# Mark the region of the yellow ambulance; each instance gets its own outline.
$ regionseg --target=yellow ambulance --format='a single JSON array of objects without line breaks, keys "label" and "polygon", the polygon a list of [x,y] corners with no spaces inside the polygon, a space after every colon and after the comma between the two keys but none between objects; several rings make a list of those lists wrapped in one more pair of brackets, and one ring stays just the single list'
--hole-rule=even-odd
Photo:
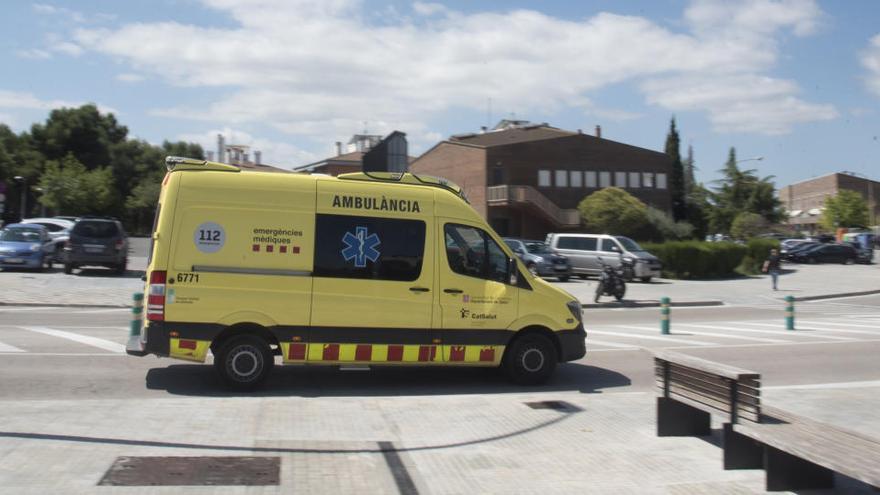
[{"label": "yellow ambulance", "polygon": [[144,326],[127,344],[127,354],[138,356],[152,354],[204,363],[210,350],[222,380],[233,389],[250,390],[264,382],[278,357],[285,364],[350,365],[433,365],[502,367],[514,382],[531,385],[547,380],[558,362],[580,359],[586,354],[581,305],[573,296],[531,275],[483,219],[468,205],[459,187],[441,179],[405,173],[350,173],[338,177],[242,171],[231,165],[169,156],[155,218],[146,276]]}]

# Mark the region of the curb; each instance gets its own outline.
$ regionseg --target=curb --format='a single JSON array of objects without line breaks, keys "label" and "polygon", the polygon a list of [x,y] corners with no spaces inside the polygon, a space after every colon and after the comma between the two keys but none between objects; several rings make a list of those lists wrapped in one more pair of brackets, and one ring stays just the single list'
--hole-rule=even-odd
[{"label": "curb", "polygon": [[[632,301],[624,300],[619,302],[592,303],[582,304],[582,308],[642,308],[661,307],[660,301]],[[703,307],[722,306],[726,304],[723,301],[715,300],[707,300],[705,301],[691,301],[671,302],[669,307]]]},{"label": "curb", "polygon": [[131,308],[131,305],[120,305],[98,304],[94,304],[74,303],[70,304],[58,303],[26,303],[6,302],[0,301],[0,307],[6,306],[27,307],[52,307],[75,308],[105,308],[110,309],[121,308]]},{"label": "curb", "polygon": [[843,293],[829,294],[823,295],[795,297],[794,300],[797,302],[819,300],[839,298],[860,296],[869,295],[880,294],[880,288],[875,290],[862,291]]}]

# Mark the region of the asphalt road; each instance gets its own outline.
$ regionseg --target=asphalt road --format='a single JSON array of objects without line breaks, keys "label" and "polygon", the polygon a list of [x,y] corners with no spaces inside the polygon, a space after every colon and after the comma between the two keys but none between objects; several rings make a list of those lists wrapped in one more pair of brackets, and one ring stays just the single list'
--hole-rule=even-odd
[{"label": "asphalt road", "polygon": [[[547,387],[554,390],[600,390],[604,393],[647,391],[653,386],[650,350],[668,348],[761,372],[767,386],[781,386],[880,380],[880,295],[798,304],[798,331],[785,331],[782,307],[753,307],[735,306],[673,309],[671,335],[659,334],[659,309],[586,309],[585,322],[588,332],[588,354],[581,361],[560,366],[556,377]],[[150,397],[173,395],[225,395],[210,366],[153,357],[135,358],[124,354],[130,314],[127,310],[5,307],[0,312],[0,397],[31,399]],[[263,395],[344,395],[500,393],[522,391],[508,384],[493,370],[447,369],[375,369],[370,372],[349,372],[328,368],[278,367]]]}]

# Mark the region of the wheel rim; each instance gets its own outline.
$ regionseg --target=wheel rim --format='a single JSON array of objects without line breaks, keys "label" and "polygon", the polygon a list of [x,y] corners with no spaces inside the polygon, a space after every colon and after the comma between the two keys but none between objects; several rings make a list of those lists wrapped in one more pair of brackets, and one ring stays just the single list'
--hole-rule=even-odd
[{"label": "wheel rim", "polygon": [[531,373],[537,372],[543,368],[545,360],[543,352],[536,348],[529,348],[522,354],[521,361],[524,370]]},{"label": "wheel rim", "polygon": [[262,356],[258,349],[252,346],[241,346],[236,348],[230,353],[226,363],[226,367],[230,377],[239,382],[245,382],[252,381],[259,373],[262,368]]}]

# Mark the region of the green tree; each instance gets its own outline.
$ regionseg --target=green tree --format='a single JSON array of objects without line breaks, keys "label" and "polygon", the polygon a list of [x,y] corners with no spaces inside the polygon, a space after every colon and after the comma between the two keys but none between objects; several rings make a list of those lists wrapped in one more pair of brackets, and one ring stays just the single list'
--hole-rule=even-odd
[{"label": "green tree", "polygon": [[665,153],[672,159],[672,165],[670,187],[672,202],[672,208],[673,218],[677,221],[684,219],[687,215],[686,208],[685,176],[680,154],[680,139],[676,127],[675,118],[673,117],[670,122],[670,129],[667,135],[665,146]]},{"label": "green tree", "polygon": [[672,216],[662,210],[649,206],[646,211],[647,221],[651,228],[650,240],[655,242],[675,240],[686,240],[692,238],[694,231],[694,226],[687,222],[682,221],[676,222]]},{"label": "green tree", "polygon": [[821,219],[822,226],[829,230],[834,230],[839,227],[846,228],[858,227],[863,228],[867,226],[869,222],[869,210],[867,202],[863,196],[857,192],[849,190],[841,190],[834,196],[826,198]]},{"label": "green tree", "polygon": [[647,206],[638,199],[620,188],[614,187],[608,187],[593,193],[582,200],[578,205],[578,209],[588,231],[598,233],[629,236],[638,238],[642,236],[648,223],[647,214]]},{"label": "green tree", "polygon": [[76,108],[64,108],[53,110],[45,123],[32,125],[31,134],[38,148],[47,160],[58,160],[70,153],[89,170],[99,167],[111,165],[114,158],[112,151],[114,145],[125,141],[128,131],[126,127],[119,124],[113,114],[101,114],[95,105],[89,104]]},{"label": "green tree", "polygon": [[722,172],[723,178],[715,182],[719,185],[711,197],[713,204],[708,216],[711,229],[716,232],[729,232],[732,226],[733,220],[740,214],[746,212],[758,214],[769,223],[779,222],[784,217],[784,211],[780,201],[775,195],[775,186],[772,180],[772,176],[761,178],[757,176],[754,169],[743,170],[738,167],[737,162],[735,148],[731,147],[729,153],[728,159]]},{"label": "green tree", "polygon": [[107,213],[114,200],[114,190],[111,171],[107,168],[101,168],[90,171],[70,153],[60,161],[51,161],[47,162],[45,171],[40,178],[39,185],[44,192],[39,199],[40,203],[57,213],[71,215],[94,214],[103,214]]},{"label": "green tree", "polygon": [[695,178],[695,172],[696,168],[693,151],[693,146],[689,145],[687,156],[683,163],[684,171],[684,187],[686,195],[693,193],[694,189],[697,185]]},{"label": "green tree", "polygon": [[765,218],[758,214],[750,212],[741,212],[733,219],[730,232],[735,239],[739,239],[746,240],[754,237],[766,230],[768,223]]}]

